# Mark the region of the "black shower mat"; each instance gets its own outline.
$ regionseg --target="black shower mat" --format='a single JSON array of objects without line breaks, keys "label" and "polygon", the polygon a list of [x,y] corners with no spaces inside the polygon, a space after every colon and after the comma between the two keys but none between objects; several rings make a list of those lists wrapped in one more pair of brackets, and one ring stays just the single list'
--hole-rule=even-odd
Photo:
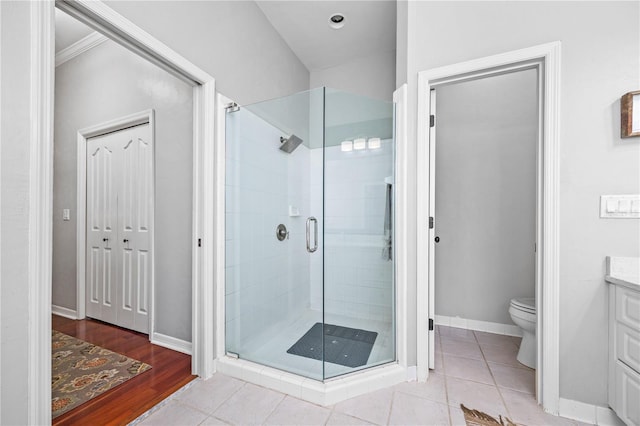
[{"label": "black shower mat", "polygon": [[[345,327],[328,324],[324,324],[324,361],[349,367],[358,367],[366,364],[378,334],[378,333],[364,330]],[[315,323],[308,332],[297,341],[292,347],[287,350],[287,353],[318,360],[322,360],[323,356],[322,335],[323,323]]]}]

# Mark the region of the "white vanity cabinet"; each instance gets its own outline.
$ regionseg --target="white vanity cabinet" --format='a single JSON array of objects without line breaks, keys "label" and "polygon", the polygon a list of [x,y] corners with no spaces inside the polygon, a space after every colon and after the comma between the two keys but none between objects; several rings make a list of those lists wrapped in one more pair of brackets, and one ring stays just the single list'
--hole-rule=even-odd
[{"label": "white vanity cabinet", "polygon": [[[640,286],[637,275],[640,263],[636,262],[638,258],[607,258],[607,271],[606,280],[610,283],[609,296],[609,377],[608,399],[610,407],[615,411],[618,417],[628,425],[640,426]],[[627,261],[624,265],[618,260]]]}]

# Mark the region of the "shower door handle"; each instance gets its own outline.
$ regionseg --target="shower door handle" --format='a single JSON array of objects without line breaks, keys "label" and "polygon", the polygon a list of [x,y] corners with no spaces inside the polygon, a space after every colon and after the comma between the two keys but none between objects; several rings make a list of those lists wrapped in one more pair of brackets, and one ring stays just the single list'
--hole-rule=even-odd
[{"label": "shower door handle", "polygon": [[[314,217],[309,217],[306,222],[306,246],[308,253],[312,253],[316,251],[318,247],[318,232],[317,219]],[[315,223],[314,224],[314,245],[315,246],[311,247],[310,242],[310,234],[311,222]]]}]

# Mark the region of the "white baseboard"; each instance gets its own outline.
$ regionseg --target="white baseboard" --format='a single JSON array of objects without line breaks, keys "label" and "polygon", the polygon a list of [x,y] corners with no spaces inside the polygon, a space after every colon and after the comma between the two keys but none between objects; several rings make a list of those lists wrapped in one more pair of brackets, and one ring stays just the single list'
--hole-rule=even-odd
[{"label": "white baseboard", "polygon": [[407,382],[416,381],[417,379],[417,366],[410,366],[406,368],[407,375],[406,380]]},{"label": "white baseboard", "polygon": [[51,308],[52,314],[75,320],[79,318],[77,316],[77,312],[78,311],[67,308],[55,305],[52,305]]},{"label": "white baseboard", "polygon": [[624,424],[609,407],[599,406],[585,403],[578,401],[560,398],[559,403],[559,414],[560,416],[588,423],[603,426],[624,426]]},{"label": "white baseboard", "polygon": [[463,318],[438,315],[435,315],[435,324],[465,329],[513,336],[522,337],[522,333],[519,327],[515,325],[490,322]]},{"label": "white baseboard", "polygon": [[190,355],[192,355],[192,343],[156,332],[155,331],[151,337],[151,343],[154,344],[183,353]]}]

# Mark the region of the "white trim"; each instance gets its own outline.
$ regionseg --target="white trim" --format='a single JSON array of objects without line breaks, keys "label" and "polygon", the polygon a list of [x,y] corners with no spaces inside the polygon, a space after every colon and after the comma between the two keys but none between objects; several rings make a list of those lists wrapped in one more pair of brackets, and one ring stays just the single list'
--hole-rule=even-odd
[{"label": "white trim", "polygon": [[578,401],[561,398],[559,400],[559,415],[566,418],[597,425],[616,426],[624,426],[624,422],[618,418],[614,411],[608,407],[589,404]]},{"label": "white trim", "polygon": [[51,389],[50,385],[51,369],[50,357],[51,343],[51,315],[52,231],[53,148],[54,54],[54,4],[48,1],[30,3],[30,57],[31,61],[30,80],[30,117],[31,127],[29,136],[30,154],[29,177],[29,225],[28,326],[28,347],[26,355],[28,359],[27,394],[27,424],[49,424],[51,420]]},{"label": "white trim", "polygon": [[[541,274],[537,288],[538,312],[538,368],[537,372],[538,398],[547,412],[557,415],[559,400],[559,250],[559,147],[560,59],[560,41],[433,69],[420,72],[418,76],[418,132],[417,136],[418,158],[418,203],[417,224],[418,236],[417,253],[418,259],[427,259],[429,255],[428,239],[429,231],[427,226],[429,207],[428,127],[429,93],[432,85],[446,81],[455,81],[500,73],[518,68],[532,67],[543,62],[539,69],[544,74],[543,161],[542,191],[543,199],[541,216],[544,226],[541,230],[542,239],[539,243],[539,251]],[[426,308],[428,300],[428,268],[424,262],[418,262],[417,279],[417,357],[418,379],[424,382],[428,375],[428,313]]]},{"label": "white trim", "polygon": [[74,320],[78,319],[77,315],[77,311],[75,310],[60,306],[56,305],[52,305],[51,308],[51,313],[59,316]]},{"label": "white trim", "polygon": [[[194,133],[200,142],[194,146],[194,215],[193,219],[194,233],[193,267],[192,268],[193,280],[200,284],[193,287],[192,306],[193,325],[192,332],[194,361],[192,365],[192,373],[208,379],[214,372],[214,332],[217,319],[214,312],[214,295],[216,283],[214,279],[215,259],[215,244],[221,240],[224,245],[224,238],[215,234],[214,229],[216,183],[214,178],[216,171],[216,100],[215,85],[212,81],[194,88]],[[197,244],[201,238],[201,247]]]},{"label": "white trim", "polygon": [[[29,171],[32,184],[29,190],[29,199],[41,207],[30,206],[30,223],[29,336],[29,374],[27,381],[29,424],[50,424],[50,388],[51,368],[50,359],[51,267],[52,214],[51,203],[53,193],[52,158],[54,77],[54,2],[49,1],[31,2],[30,38],[32,42],[31,70],[33,83],[31,96],[33,132],[30,136],[32,162]],[[56,5],[68,13],[122,45],[194,86],[194,116],[201,117],[194,132],[194,149],[203,152],[202,163],[209,168],[214,164],[213,149],[204,148],[214,146],[213,121],[215,117],[214,105],[215,85],[214,78],[99,1],[81,0],[72,1],[58,0]],[[206,276],[195,274],[192,279],[192,296],[201,308],[194,313],[192,327],[197,333],[193,335],[192,371],[207,378],[211,373],[201,359],[212,359],[213,323],[204,321],[205,313],[213,311],[213,298],[197,301],[212,284]],[[200,223],[214,214],[206,199],[216,190],[199,173],[203,183],[194,195],[193,205],[199,218],[193,223]],[[195,238],[203,238],[201,252],[192,254],[203,266],[212,261],[213,256],[205,257],[203,253],[213,253],[214,235],[203,235],[199,229]]]},{"label": "white trim", "polygon": [[402,368],[407,368],[408,341],[407,294],[408,268],[408,259],[410,251],[408,244],[408,177],[407,173],[409,160],[408,155],[408,86],[406,82],[393,93],[393,100],[396,105],[395,114],[395,147],[396,151],[395,182],[395,267],[396,307],[395,311],[396,319],[396,353],[397,361]]},{"label": "white trim", "polygon": [[268,388],[275,390],[318,405],[325,406],[335,404],[341,401],[391,386],[406,381],[407,375],[407,370],[396,363],[375,367],[324,382],[286,372],[248,361],[225,356],[217,360],[217,367],[219,372]]},{"label": "white trim", "polygon": [[176,351],[189,355],[193,354],[192,353],[192,343],[166,335],[156,332],[152,333],[154,334],[150,334],[151,338],[150,340],[152,344],[160,346]]},{"label": "white trim", "polygon": [[449,316],[435,315],[435,324],[440,325],[465,329],[470,330],[479,331],[511,336],[522,337],[522,331],[518,326],[511,324],[504,324],[500,323],[477,320]]},{"label": "white trim", "polygon": [[86,185],[86,150],[87,142],[90,138],[142,124],[149,123],[150,127],[153,154],[152,169],[152,213],[150,226],[151,232],[151,259],[150,296],[151,303],[149,309],[149,336],[153,334],[154,327],[155,297],[155,191],[155,130],[154,111],[150,109],[131,114],[78,130],[77,135],[77,204],[76,209],[77,213],[76,240],[76,301],[77,319],[83,319],[86,315]]},{"label": "white trim", "polygon": [[90,0],[56,0],[56,6],[70,15],[105,35],[110,39],[117,42],[142,57],[159,66],[177,77],[190,83],[204,84],[214,80],[211,76],[190,62],[173,50],[100,1]]},{"label": "white trim", "polygon": [[225,268],[225,241],[226,237],[225,220],[225,191],[226,129],[225,125],[226,119],[226,106],[233,101],[221,94],[217,94],[216,102],[215,172],[215,232],[218,237],[216,243],[214,251],[215,261],[215,311],[216,315],[215,344],[215,356],[216,360],[225,356],[225,324],[226,320],[225,307],[225,285],[226,281]]},{"label": "white trim", "polygon": [[97,46],[98,46],[109,39],[97,31],[92,33],[56,53],[55,58],[55,67],[57,67],[64,63]]}]

